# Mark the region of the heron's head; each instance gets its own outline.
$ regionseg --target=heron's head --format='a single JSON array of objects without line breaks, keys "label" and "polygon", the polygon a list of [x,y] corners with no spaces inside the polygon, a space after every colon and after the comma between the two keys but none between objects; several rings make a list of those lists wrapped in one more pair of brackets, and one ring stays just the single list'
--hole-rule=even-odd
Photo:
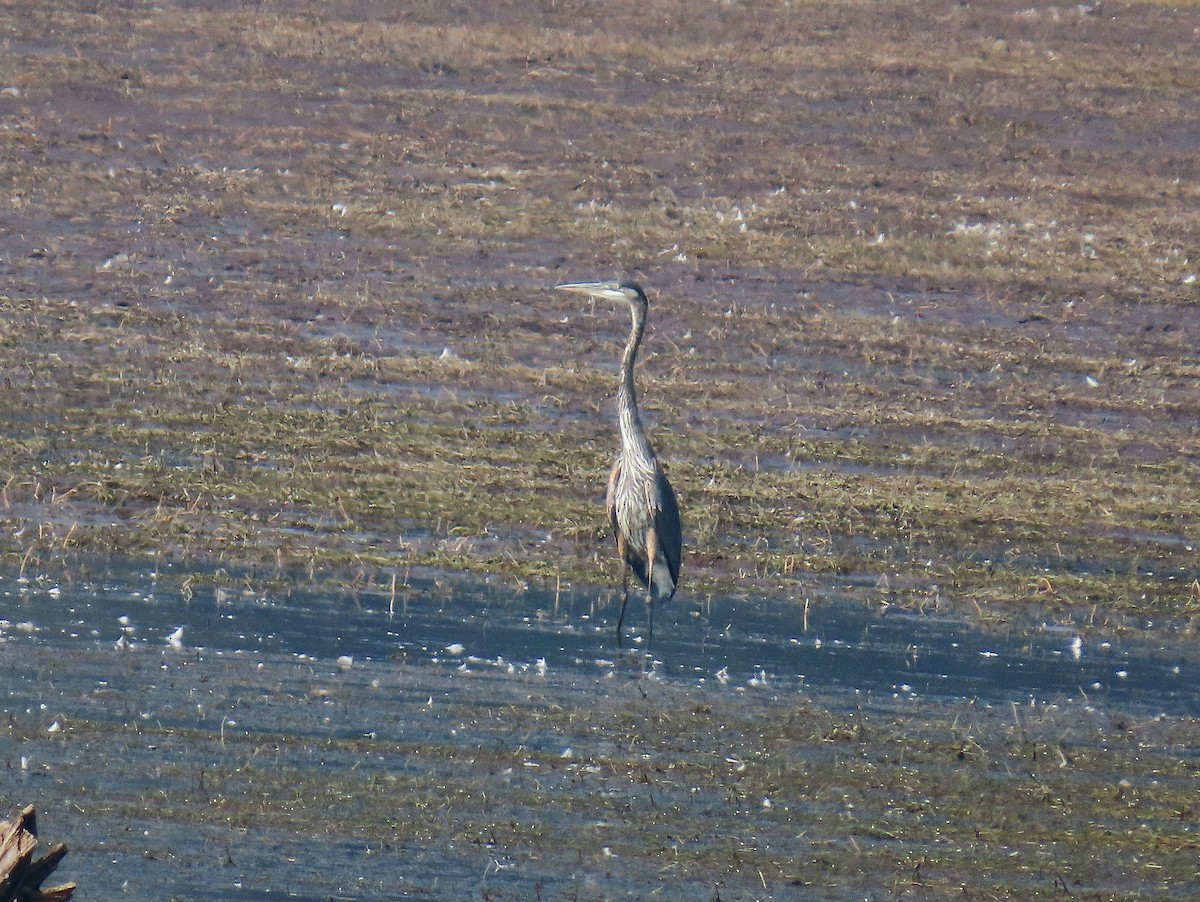
[{"label": "heron's head", "polygon": [[622,301],[634,306],[639,306],[644,309],[647,305],[647,298],[643,290],[637,283],[629,281],[619,282],[614,280],[605,282],[585,282],[561,284],[556,286],[556,290],[569,291],[612,302]]}]

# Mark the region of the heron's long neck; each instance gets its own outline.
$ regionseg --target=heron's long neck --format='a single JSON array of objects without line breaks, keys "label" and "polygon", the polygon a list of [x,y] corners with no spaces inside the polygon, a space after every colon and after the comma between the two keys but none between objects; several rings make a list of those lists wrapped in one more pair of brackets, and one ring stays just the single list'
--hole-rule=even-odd
[{"label": "heron's long neck", "polygon": [[628,458],[632,456],[645,460],[654,460],[654,454],[646,435],[640,416],[634,379],[635,362],[645,327],[645,313],[642,307],[631,305],[632,319],[632,328],[624,353],[621,366],[621,382],[618,393],[618,419],[624,455]]}]

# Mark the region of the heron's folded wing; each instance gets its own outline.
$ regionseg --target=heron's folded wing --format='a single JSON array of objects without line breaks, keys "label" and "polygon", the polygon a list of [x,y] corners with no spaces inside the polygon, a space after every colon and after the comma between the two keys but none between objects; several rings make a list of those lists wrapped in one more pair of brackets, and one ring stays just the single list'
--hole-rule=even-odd
[{"label": "heron's folded wing", "polygon": [[606,495],[606,507],[614,541],[619,544],[619,530],[616,499],[616,488],[621,472],[621,461],[619,456],[612,469]]},{"label": "heron's folded wing", "polygon": [[678,583],[681,562],[682,542],[681,523],[676,495],[660,465],[656,472],[657,491],[658,495],[654,521],[659,547],[665,558],[674,583]]}]

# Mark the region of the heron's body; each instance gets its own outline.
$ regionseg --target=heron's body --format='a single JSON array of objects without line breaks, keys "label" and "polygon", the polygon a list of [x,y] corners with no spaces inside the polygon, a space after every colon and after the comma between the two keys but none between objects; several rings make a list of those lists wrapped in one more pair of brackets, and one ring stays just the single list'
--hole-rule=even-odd
[{"label": "heron's body", "polygon": [[681,526],[676,496],[650,444],[641,421],[633,375],[636,358],[645,327],[648,300],[640,287],[634,283],[594,282],[559,285],[559,289],[577,292],[609,300],[628,302],[632,316],[632,328],[622,361],[617,407],[621,446],[609,480],[606,505],[622,566],[623,597],[618,626],[618,646],[622,641],[623,620],[628,599],[628,577],[630,569],[645,588],[650,621],[648,642],[653,630],[653,602],[670,600],[678,585],[682,546]]},{"label": "heron's body", "polygon": [[[606,502],[610,522],[617,540],[618,553],[637,578],[653,595],[648,601],[667,601],[674,595],[677,585],[682,542],[671,543],[665,539],[672,531],[667,524],[680,522],[675,493],[657,460],[651,473],[641,471],[635,466],[625,466],[622,454],[614,465],[610,479]],[[648,572],[647,564],[652,558],[653,563]],[[652,555],[650,548],[652,541],[655,547]]]}]

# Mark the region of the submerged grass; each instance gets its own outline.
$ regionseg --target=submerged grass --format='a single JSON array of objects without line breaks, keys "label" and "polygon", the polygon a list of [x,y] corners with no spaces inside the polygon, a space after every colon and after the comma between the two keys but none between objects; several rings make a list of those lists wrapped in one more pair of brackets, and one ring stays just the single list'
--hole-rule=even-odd
[{"label": "submerged grass", "polygon": [[[296,830],[392,856],[420,848],[441,848],[449,869],[456,857],[514,862],[527,886],[533,872],[551,888],[598,869],[678,898],[702,888],[726,898],[759,891],[777,899],[799,891],[823,899],[883,891],[929,898],[1188,897],[1200,880],[1192,820],[1200,772],[1194,754],[1195,724],[1187,718],[1116,719],[1080,702],[1003,709],[977,703],[908,702],[901,707],[818,697],[727,694],[619,678],[589,689],[587,709],[563,703],[571,690],[541,681],[523,686],[487,686],[488,678],[392,666],[341,678],[330,689],[311,671],[273,664],[232,687],[200,655],[177,678],[202,681],[208,710],[236,710],[237,720],[216,731],[135,719],[124,724],[68,718],[52,755],[37,729],[22,737],[24,715],[6,729],[42,759],[91,761],[126,746],[128,754],[187,748],[186,764],[169,756],[157,765],[154,793],[110,775],[108,792],[72,796],[81,815],[134,823],[147,816],[227,839],[229,859],[241,857],[247,836],[292,835]],[[385,696],[388,714],[351,717],[376,726],[368,735],[342,725],[347,713]],[[49,765],[56,781],[91,780],[86,763],[78,771]],[[398,879],[420,879],[415,860]],[[120,695],[135,703],[137,681]]]}]

